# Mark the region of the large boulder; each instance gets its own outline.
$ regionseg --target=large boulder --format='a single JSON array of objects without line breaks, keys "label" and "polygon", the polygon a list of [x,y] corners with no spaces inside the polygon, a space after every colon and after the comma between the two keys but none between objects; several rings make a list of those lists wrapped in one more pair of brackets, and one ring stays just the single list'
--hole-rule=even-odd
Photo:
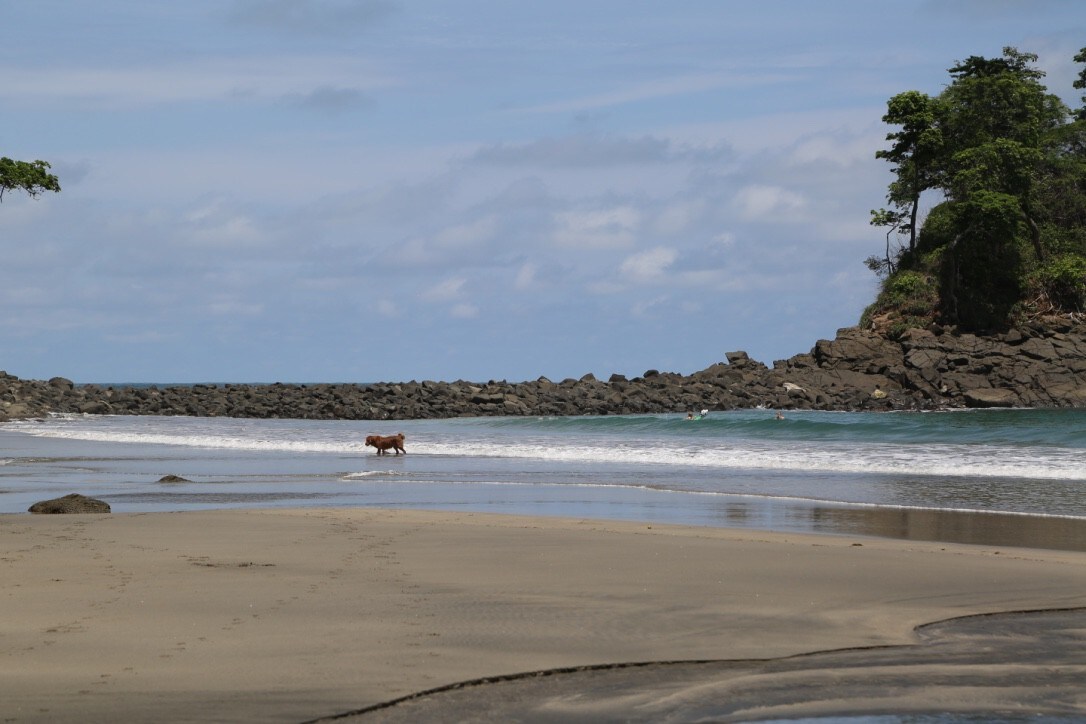
[{"label": "large boulder", "polygon": [[967,406],[974,408],[1007,407],[1015,407],[1020,401],[1018,395],[1012,390],[992,388],[977,388],[964,391],[964,396]]},{"label": "large boulder", "polygon": [[28,509],[30,513],[43,514],[93,514],[110,513],[111,509],[108,503],[100,500],[73,493],[59,498],[37,502]]}]

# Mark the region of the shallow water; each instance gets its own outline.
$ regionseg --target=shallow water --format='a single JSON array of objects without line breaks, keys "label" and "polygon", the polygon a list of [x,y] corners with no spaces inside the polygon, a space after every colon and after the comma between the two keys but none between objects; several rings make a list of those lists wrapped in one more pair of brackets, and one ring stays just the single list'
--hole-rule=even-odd
[{"label": "shallow water", "polygon": [[[370,506],[430,508],[816,532],[839,532],[1013,545],[1086,549],[1086,410],[1003,410],[908,413],[791,412],[778,421],[770,410],[713,412],[704,420],[688,421],[681,415],[533,418],[490,418],[381,422],[106,416],[63,416],[0,424],[0,512],[21,512],[38,500],[78,491],[108,501],[115,512],[275,506]],[[362,443],[366,434],[405,432],[408,455],[377,455]],[[192,482],[160,483],[164,475],[178,475]]]}]

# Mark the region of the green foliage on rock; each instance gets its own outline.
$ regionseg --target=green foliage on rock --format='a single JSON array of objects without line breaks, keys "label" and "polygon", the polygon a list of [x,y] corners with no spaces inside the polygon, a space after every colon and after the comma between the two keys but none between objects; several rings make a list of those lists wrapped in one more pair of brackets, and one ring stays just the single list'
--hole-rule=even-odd
[{"label": "green foliage on rock", "polygon": [[936,277],[925,271],[913,270],[902,270],[884,279],[880,293],[875,302],[866,309],[861,320],[861,327],[878,326],[893,340],[909,328],[926,328],[934,321],[934,311],[937,307],[938,297],[938,283]]},{"label": "green foliage on rock", "polygon": [[1076,312],[1086,312],[1086,257],[1075,254],[1066,254],[1050,260],[1030,276],[1028,283],[1031,294],[1030,301],[1038,312],[1055,309]]},{"label": "green foliage on rock", "polygon": [[[949,69],[952,80],[942,93],[933,98],[912,90],[890,98],[884,121],[897,128],[886,136],[891,147],[875,155],[892,162],[894,177],[886,196],[891,208],[872,211],[872,224],[888,228],[885,258],[869,258],[866,265],[886,277],[879,297],[861,321],[892,333],[904,326],[953,325],[967,331],[990,332],[1012,325],[1026,315],[1083,311],[1086,282],[1086,110],[1072,111],[1042,85],[1043,72],[1032,67],[1038,56],[1007,47],[1000,58],[971,57]],[[938,201],[921,225],[916,218],[925,194]],[[1074,86],[1086,88],[1086,69],[1082,70]],[[895,248],[889,242],[891,233],[906,237]],[[1074,59],[1086,64],[1086,47]]]}]

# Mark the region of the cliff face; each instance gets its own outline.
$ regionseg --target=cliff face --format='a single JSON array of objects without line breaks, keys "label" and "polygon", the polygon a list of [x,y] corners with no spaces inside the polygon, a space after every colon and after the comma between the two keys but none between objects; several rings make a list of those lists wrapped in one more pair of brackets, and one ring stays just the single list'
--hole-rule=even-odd
[{"label": "cliff face", "polygon": [[688,376],[652,371],[631,380],[617,374],[602,382],[591,375],[555,383],[545,378],[526,382],[413,382],[365,385],[343,384],[202,385],[141,389],[76,386],[68,380],[26,381],[0,372],[0,420],[60,413],[215,416],[261,418],[340,419],[403,419],[503,415],[556,415],[660,413],[761,407],[791,409],[858,410],[932,409],[970,407],[1086,407],[1086,324],[1071,318],[1054,318],[996,336],[983,337],[946,331],[911,330],[897,341],[855,327],[839,330],[834,340],[819,340],[811,351],[775,363],[772,369],[740,352],[727,353],[727,360]]}]

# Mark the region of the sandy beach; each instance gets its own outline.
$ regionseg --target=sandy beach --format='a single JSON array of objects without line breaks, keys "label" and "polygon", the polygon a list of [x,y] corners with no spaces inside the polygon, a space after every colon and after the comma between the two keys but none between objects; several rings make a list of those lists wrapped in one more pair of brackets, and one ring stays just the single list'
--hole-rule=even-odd
[{"label": "sandy beach", "polygon": [[[1008,710],[1086,715],[1086,608],[1086,552],[561,519],[351,508],[54,516],[0,515],[0,719],[7,722],[168,721],[300,722],[345,715],[358,721],[409,719],[428,706],[448,720],[515,718],[522,720],[686,720],[709,704],[720,721],[868,710]],[[961,619],[970,630],[946,629],[961,617],[1023,611],[1057,612]],[[372,707],[428,691],[434,694],[370,711]],[[1000,653],[998,640],[1015,640],[1016,654]],[[1014,622],[1047,626],[1047,633],[1014,628]],[[555,670],[555,676],[518,678],[512,675]],[[910,679],[926,694],[901,694]],[[970,684],[938,687],[964,675]],[[441,692],[452,684],[491,679]]]}]

